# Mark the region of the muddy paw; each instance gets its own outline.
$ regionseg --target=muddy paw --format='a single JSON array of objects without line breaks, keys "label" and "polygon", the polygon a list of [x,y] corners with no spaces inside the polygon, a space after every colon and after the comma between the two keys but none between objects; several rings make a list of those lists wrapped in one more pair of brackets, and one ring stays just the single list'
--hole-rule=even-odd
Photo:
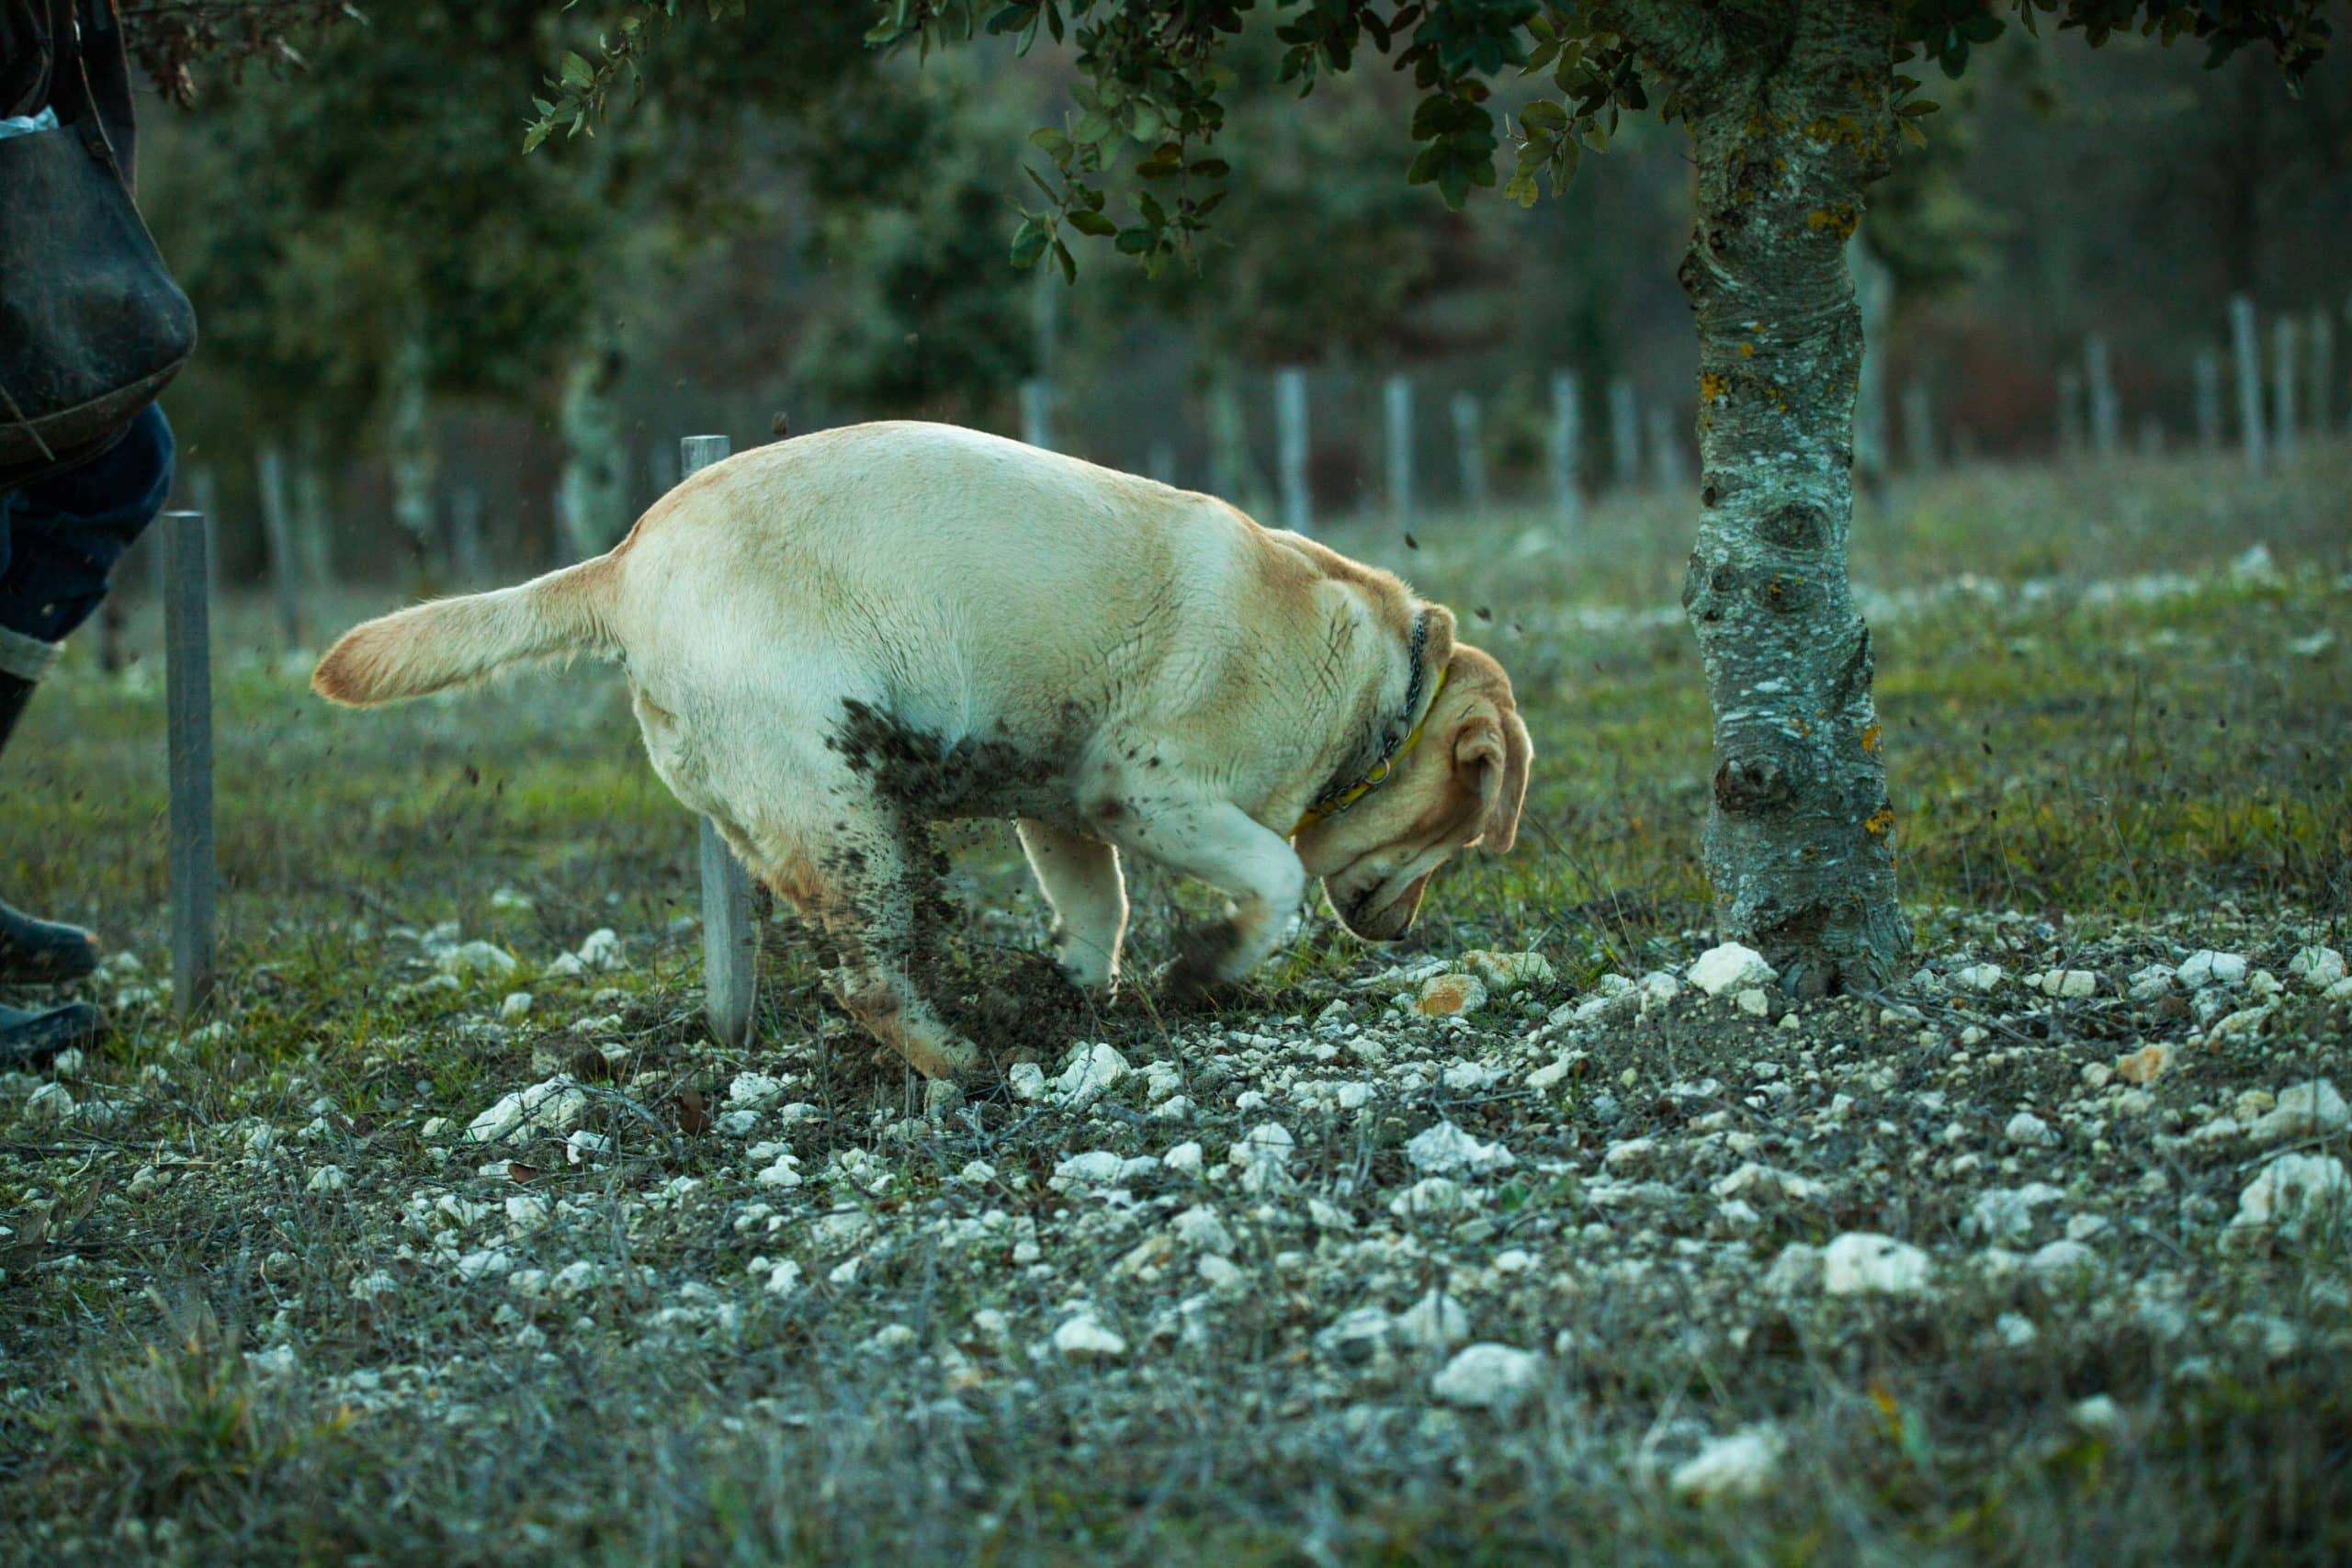
[{"label": "muddy paw", "polygon": [[1238,994],[1238,983],[1224,973],[1235,944],[1232,933],[1225,927],[1209,927],[1179,938],[1179,956],[1170,964],[1162,978],[1162,992],[1170,999],[1190,1005],[1218,1006],[1229,1001]]}]

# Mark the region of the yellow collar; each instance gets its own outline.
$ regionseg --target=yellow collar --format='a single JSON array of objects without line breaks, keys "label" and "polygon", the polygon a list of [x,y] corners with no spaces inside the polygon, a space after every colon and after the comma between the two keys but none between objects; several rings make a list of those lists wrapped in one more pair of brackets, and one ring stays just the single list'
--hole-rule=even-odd
[{"label": "yellow collar", "polygon": [[[1419,742],[1445,683],[1448,671],[1440,671],[1426,709],[1399,746],[1383,756],[1359,781],[1314,803],[1301,817],[1288,837],[1294,838],[1313,825],[1331,816],[1345,812],[1391,775],[1396,763],[1412,751]],[[1419,638],[1416,637],[1416,655]]]}]

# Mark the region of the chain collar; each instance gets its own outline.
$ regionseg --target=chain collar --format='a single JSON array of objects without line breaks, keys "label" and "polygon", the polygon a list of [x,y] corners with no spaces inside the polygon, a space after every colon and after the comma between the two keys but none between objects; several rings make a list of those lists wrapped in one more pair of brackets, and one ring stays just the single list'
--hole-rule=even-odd
[{"label": "chain collar", "polygon": [[[1373,764],[1355,782],[1326,794],[1309,807],[1291,831],[1291,838],[1329,817],[1343,814],[1392,775],[1396,762],[1419,745],[1429,716],[1421,712],[1423,688],[1429,682],[1423,658],[1430,626],[1426,611],[1416,618],[1408,651],[1410,676],[1400,721],[1410,727],[1400,739],[1390,729],[1385,733],[1382,747]],[[1445,671],[1441,671],[1428,698],[1431,709],[1445,682]]]}]

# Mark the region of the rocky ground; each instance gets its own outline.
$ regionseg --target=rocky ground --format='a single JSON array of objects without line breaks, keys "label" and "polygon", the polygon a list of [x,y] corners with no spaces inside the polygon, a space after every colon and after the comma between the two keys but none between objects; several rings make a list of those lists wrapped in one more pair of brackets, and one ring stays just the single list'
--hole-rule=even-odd
[{"label": "rocky ground", "polygon": [[[1663,1555],[1702,1545],[1763,1552],[1815,1531],[1882,1551],[1905,1540],[2009,1555],[2080,1486],[2078,1529],[2101,1518],[2099,1477],[2162,1476],[2098,1532],[2129,1559],[2182,1545],[2315,1557],[2352,1544],[2352,1222],[2344,956],[2306,931],[2222,911],[2085,943],[2020,916],[1938,916],[1931,959],[1887,995],[1792,1006],[1746,949],[1690,944],[1688,961],[1571,987],[1541,953],[1464,952],[1309,987],[1311,1009],[1276,1019],[1111,1028],[956,1106],[937,1105],[829,1028],[741,1065],[607,978],[628,961],[608,931],[535,966],[453,930],[401,933],[413,979],[496,1065],[458,1104],[428,1084],[367,1116],[291,1077],[279,1113],[201,1117],[132,1158],[107,1131],[190,1111],[182,1084],[236,1046],[233,1025],[168,1044],[128,1081],[93,1081],[84,1062],[6,1081],[15,1162],[55,1172],[7,1235],[10,1289],[36,1313],[150,1289],[183,1315],[152,1365],[65,1386],[17,1358],[7,1402],[47,1509],[15,1521],[45,1551],[187,1547],[282,1509],[260,1540],[335,1551],[405,1542],[485,1557],[570,1540],[635,1556],[701,1555],[728,1519],[724,1477],[773,1545],[841,1551],[1063,1546],[1160,1551],[1204,1529],[1257,1555],[1606,1544],[1636,1522]],[[605,1491],[632,1438],[651,1443],[697,1496],[631,1518]],[[139,1266],[224,1223],[238,1239],[203,1290]],[[146,1005],[136,963],[118,960],[119,1008]],[[1043,1475],[1012,1448],[1043,1441],[1071,1461]],[[2259,1443],[2257,1479],[2214,1450]]]},{"label": "rocky ground", "polygon": [[1600,516],[1606,549],[1569,549],[1516,521],[1342,542],[1462,605],[1513,670],[1541,757],[1520,853],[1442,878],[1416,941],[1375,953],[1312,919],[1239,1004],[1215,1013],[1161,1010],[1150,980],[1193,896],[1140,876],[1135,984],[1098,1010],[1049,979],[1043,912],[997,836],[959,839],[950,1006],[1001,1048],[961,1100],[885,1066],[820,1000],[806,943],[768,922],[757,1044],[719,1048],[701,1026],[691,827],[645,773],[615,684],[590,671],[357,717],[325,712],[232,623],[219,682],[227,991],[212,1018],[179,1023],[164,980],[159,710],[152,664],[111,682],[70,667],[12,754],[0,893],[100,925],[119,950],[93,994],[117,1025],[104,1046],[0,1085],[0,1553],[22,1561],[1367,1560],[2338,1562],[2352,1554],[2351,941],[2352,570],[2341,530],[2345,463],[2226,503],[2202,472],[1962,477],[1882,520],[1870,587],[1917,958],[1884,994],[1795,1003],[1755,956],[1714,944],[1694,873],[1706,728],[1656,519]]}]

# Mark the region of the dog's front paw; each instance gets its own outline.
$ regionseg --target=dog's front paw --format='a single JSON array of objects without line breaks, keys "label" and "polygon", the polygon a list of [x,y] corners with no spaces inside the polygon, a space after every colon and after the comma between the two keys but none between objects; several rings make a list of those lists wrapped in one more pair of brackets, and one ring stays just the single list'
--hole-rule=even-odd
[{"label": "dog's front paw", "polygon": [[1230,925],[1216,924],[1179,934],[1177,957],[1165,973],[1162,990],[1172,999],[1191,1005],[1217,1006],[1232,1000],[1238,991],[1238,980],[1227,972],[1239,940]]}]

